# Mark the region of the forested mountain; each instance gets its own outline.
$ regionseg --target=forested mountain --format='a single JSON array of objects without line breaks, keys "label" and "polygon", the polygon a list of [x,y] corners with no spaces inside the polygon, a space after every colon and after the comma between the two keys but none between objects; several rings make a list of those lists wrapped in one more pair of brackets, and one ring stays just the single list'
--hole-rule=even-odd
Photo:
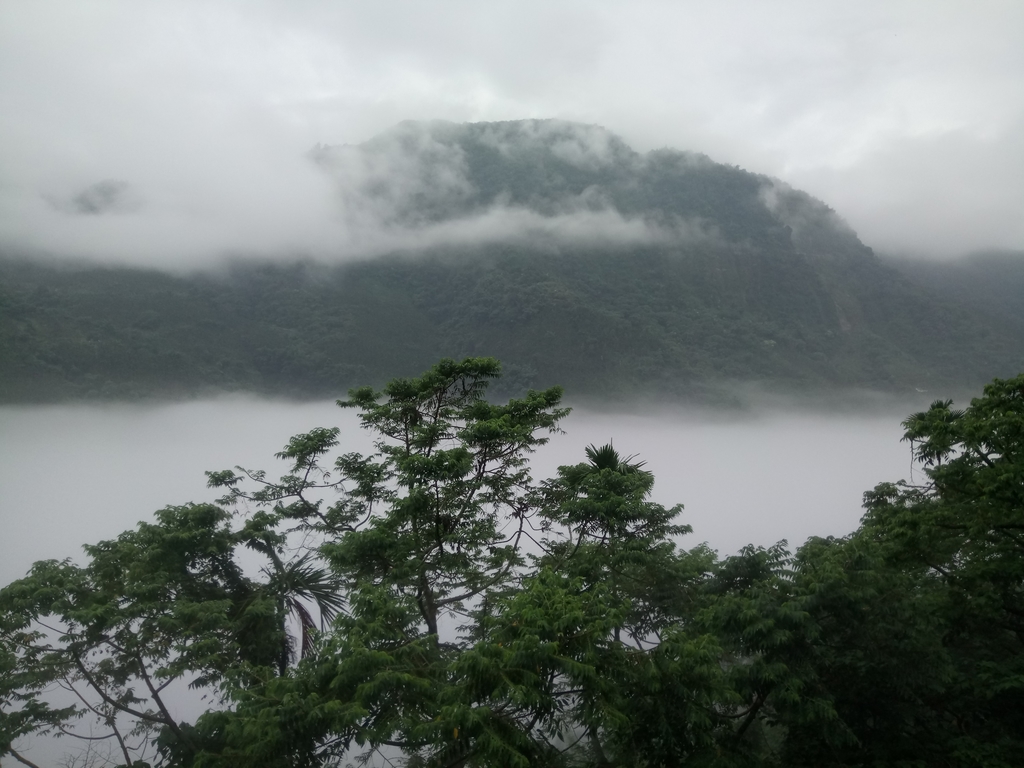
[{"label": "forested mountain", "polygon": [[906,275],[914,282],[948,301],[965,304],[975,310],[985,310],[1001,323],[1024,328],[1024,251],[983,251],[952,261],[933,261],[917,259],[884,258],[884,261]]},{"label": "forested mountain", "polygon": [[415,372],[439,357],[492,354],[504,360],[509,387],[563,385],[577,396],[711,396],[724,384],[750,381],[776,388],[867,387],[892,391],[965,387],[1024,369],[1024,323],[1005,322],[1007,309],[953,293],[911,271],[910,277],[879,260],[828,206],[780,182],[690,153],[664,149],[640,155],[604,129],[554,121],[521,121],[489,124],[405,123],[360,146],[317,147],[309,155],[337,184],[339,212],[359,246],[333,266],[309,261],[280,265],[240,261],[215,271],[186,275],[120,267],[91,267],[4,257],[0,262],[0,398],[6,401],[49,401],[79,397],[178,396],[206,391],[238,390],[306,396],[334,395],[354,384]]}]

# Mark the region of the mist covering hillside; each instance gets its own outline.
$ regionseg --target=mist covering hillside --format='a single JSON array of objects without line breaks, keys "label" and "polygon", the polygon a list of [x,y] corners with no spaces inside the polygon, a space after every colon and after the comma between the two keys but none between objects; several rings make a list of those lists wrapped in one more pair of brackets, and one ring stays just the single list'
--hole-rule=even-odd
[{"label": "mist covering hillside", "polygon": [[895,392],[967,388],[1024,369],[1024,328],[1019,260],[1006,262],[1000,302],[986,302],[986,283],[954,279],[964,290],[952,290],[929,265],[883,263],[827,205],[778,181],[691,153],[665,149],[640,155],[605,129],[555,121],[521,121],[502,123],[405,123],[359,146],[316,146],[308,156],[331,181],[346,237],[331,260],[284,253],[278,263],[235,258],[189,274],[25,259],[9,252],[0,262],[0,396],[5,402],[187,395],[215,391],[245,391],[302,396],[337,395],[348,387],[418,372],[442,356],[493,355],[505,362],[509,388],[562,384],[577,397],[720,399],[723,387],[752,382],[770,389],[813,391],[855,386]]},{"label": "mist covering hillside", "polygon": [[956,303],[963,303],[976,309],[984,308],[997,323],[1012,326],[1017,329],[1024,327],[1024,251],[981,251],[953,261],[934,261],[888,257],[884,261],[923,287],[946,300]]}]

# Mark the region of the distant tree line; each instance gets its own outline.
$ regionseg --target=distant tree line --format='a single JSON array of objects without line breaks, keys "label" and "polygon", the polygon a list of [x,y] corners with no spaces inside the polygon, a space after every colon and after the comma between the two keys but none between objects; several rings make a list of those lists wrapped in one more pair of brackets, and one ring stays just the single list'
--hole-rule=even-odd
[{"label": "distant tree line", "polygon": [[383,258],[333,267],[305,263],[288,266],[243,264],[224,271],[179,275],[141,269],[56,266],[0,259],[0,402],[58,402],[81,399],[181,398],[237,391],[298,397],[327,397],[366,382],[380,387],[393,375],[414,375],[439,358],[495,354],[505,362],[505,391],[562,384],[577,397],[628,399],[638,396],[710,400],[738,381],[791,392],[855,386],[893,392],[974,390],[988,380],[1024,369],[1024,305],[1018,319],[997,313],[995,304],[928,292],[869,256],[815,261],[781,247],[755,252],[739,249],[646,247],[549,251],[530,247],[496,246]]}]

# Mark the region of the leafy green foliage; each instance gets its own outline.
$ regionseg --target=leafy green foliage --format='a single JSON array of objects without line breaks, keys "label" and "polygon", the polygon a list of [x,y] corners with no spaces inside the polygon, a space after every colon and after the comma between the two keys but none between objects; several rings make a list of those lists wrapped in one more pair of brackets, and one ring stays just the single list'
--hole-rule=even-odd
[{"label": "leafy green foliage", "polygon": [[[22,709],[12,717],[13,731],[3,736],[7,742],[28,729],[46,731],[66,731],[65,722],[84,717],[108,728],[128,760],[129,740],[166,728],[176,739],[187,740],[188,736],[170,713],[161,693],[178,680],[197,688],[215,685],[273,657],[281,627],[278,615],[257,584],[246,578],[232,556],[241,536],[229,530],[225,511],[209,505],[191,505],[160,510],[155,524],[141,524],[138,530],[85,549],[91,561],[85,568],[54,560],[37,563],[28,576],[0,590],[0,612],[5,653],[18,670],[2,694],[20,701]],[[73,702],[56,717],[40,696],[56,687],[64,690]]]},{"label": "leafy green foliage", "polygon": [[1024,727],[1020,714],[1024,696],[1024,503],[1024,375],[1013,379],[993,381],[966,409],[953,409],[951,401],[937,401],[925,412],[914,414],[904,424],[916,457],[923,463],[926,485],[882,484],[866,495],[865,534],[872,536],[890,562],[903,569],[916,571],[932,587],[934,612],[943,622],[943,646],[950,657],[948,697],[935,707],[946,720],[956,722],[957,734],[951,745],[975,764],[1013,764],[1013,754],[1023,748],[1018,737]]},{"label": "leafy green foliage", "polygon": [[[287,467],[278,481],[257,469],[208,472],[210,485],[225,489],[220,503],[160,510],[156,521],[86,549],[87,565],[46,561],[0,591],[0,754],[26,762],[17,745],[35,735],[99,733],[115,742],[126,766],[166,765],[198,768],[332,766],[377,760],[414,766],[892,766],[1012,766],[1024,749],[1022,640],[1024,377],[994,382],[965,410],[941,400],[904,423],[927,484],[883,484],[867,494],[864,526],[844,539],[811,539],[792,555],[784,546],[752,548],[720,561],[704,547],[679,550],[681,508],[651,502],[654,479],[641,462],[609,445],[587,447],[584,460],[537,484],[530,475],[528,456],[566,416],[558,387],[496,404],[484,397],[501,368],[493,358],[444,359],[421,376],[353,390],[345,402],[377,438],[373,454],[333,456],[338,430],[323,427],[294,437],[277,456]],[[185,685],[207,692],[208,709],[189,723],[173,715],[168,690]]]},{"label": "leafy green foliage", "polygon": [[395,373],[411,375],[443,356],[461,357],[491,350],[505,362],[508,390],[562,383],[578,396],[624,398],[640,394],[710,399],[724,381],[756,381],[775,387],[867,386],[898,391],[976,386],[992,376],[1009,374],[1021,365],[1022,333],[954,300],[939,300],[871,259],[846,265],[820,262],[788,250],[759,256],[709,247],[560,248],[557,254],[525,244],[443,250],[335,267],[238,265],[224,276],[177,276],[129,269],[54,268],[0,260],[0,397],[5,401],[57,401],[78,398],[176,397],[216,391],[246,391],[307,397],[328,396],[365,382],[382,384]]}]

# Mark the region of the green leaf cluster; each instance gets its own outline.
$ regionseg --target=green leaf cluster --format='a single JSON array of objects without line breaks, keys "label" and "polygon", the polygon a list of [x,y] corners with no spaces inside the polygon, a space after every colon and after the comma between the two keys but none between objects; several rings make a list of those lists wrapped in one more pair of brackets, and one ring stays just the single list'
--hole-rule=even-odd
[{"label": "green leaf cluster", "polygon": [[[243,467],[207,473],[225,494],[218,504],[174,506],[116,539],[87,547],[88,564],[46,561],[0,591],[0,753],[32,765],[19,746],[44,734],[110,739],[125,766],[336,766],[387,761],[412,766],[893,766],[1012,766],[1024,749],[1024,564],[1024,377],[995,381],[966,409],[941,400],[904,423],[926,483],[882,484],[867,494],[863,526],[845,539],[811,539],[792,554],[783,542],[720,559],[704,546],[680,549],[681,509],[652,502],[653,476],[635,456],[624,456],[612,445],[588,447],[582,461],[539,483],[530,476],[529,457],[566,416],[558,387],[495,404],[485,397],[501,366],[492,358],[444,359],[421,376],[353,390],[346,401],[376,438],[373,453],[334,455],[338,431],[324,427],[293,437],[277,457],[287,465],[280,479]],[[177,685],[207,693],[206,711],[186,722],[167,698]]]}]

